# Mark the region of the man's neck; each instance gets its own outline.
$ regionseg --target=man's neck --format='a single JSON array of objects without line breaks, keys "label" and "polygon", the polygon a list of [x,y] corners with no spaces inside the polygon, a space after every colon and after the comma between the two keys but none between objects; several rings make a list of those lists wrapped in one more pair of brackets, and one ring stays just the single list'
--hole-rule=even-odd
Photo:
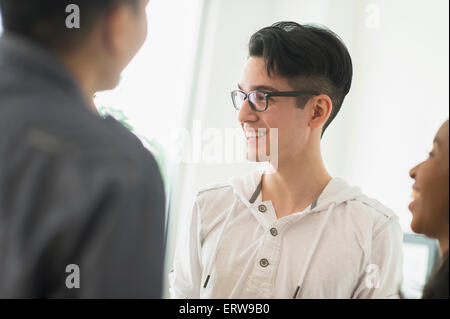
[{"label": "man's neck", "polygon": [[274,173],[264,174],[262,184],[262,195],[263,201],[271,200],[275,207],[278,218],[300,211],[302,211],[317,199],[332,178],[326,170],[321,155],[319,148],[314,152],[310,152],[294,158],[287,158],[279,159],[278,167]]},{"label": "man's neck", "polygon": [[93,96],[98,90],[96,70],[89,66],[85,63],[86,59],[76,56],[65,56],[61,59],[73,76],[80,89],[86,104],[89,110],[98,115],[98,112],[93,100]]}]

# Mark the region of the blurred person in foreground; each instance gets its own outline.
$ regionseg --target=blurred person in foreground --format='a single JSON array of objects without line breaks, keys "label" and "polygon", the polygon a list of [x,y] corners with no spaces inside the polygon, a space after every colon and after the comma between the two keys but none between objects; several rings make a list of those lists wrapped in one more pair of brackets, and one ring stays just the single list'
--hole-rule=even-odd
[{"label": "blurred person in foreground", "polygon": [[[121,73],[143,44],[147,35],[146,7],[149,0],[46,0],[34,1],[0,0],[0,8],[5,31],[0,40],[0,298],[161,298],[164,251],[164,223],[165,199],[162,179],[154,158],[143,146],[139,140],[111,117],[100,118],[92,101],[95,92],[112,89],[117,85]],[[79,7],[80,28],[68,28],[67,19],[71,19],[73,4]]]},{"label": "blurred person in foreground", "polygon": [[414,232],[426,235],[428,237],[438,239],[441,257],[426,285],[424,289],[422,298],[427,299],[449,299],[449,121],[447,120],[440,128],[434,139],[432,151],[429,153],[429,157],[423,162],[411,169],[410,176],[414,179],[413,192],[413,202],[410,203],[409,208],[413,215],[411,227]]}]

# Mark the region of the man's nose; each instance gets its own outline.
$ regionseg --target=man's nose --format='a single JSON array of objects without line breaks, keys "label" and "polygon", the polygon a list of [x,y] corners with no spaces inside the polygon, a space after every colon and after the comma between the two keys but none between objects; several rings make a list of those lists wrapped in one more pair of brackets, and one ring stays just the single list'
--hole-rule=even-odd
[{"label": "man's nose", "polygon": [[257,112],[252,109],[249,102],[248,98],[243,101],[243,102],[239,111],[238,118],[239,122],[243,123],[246,122],[254,122],[258,120],[258,116]]}]

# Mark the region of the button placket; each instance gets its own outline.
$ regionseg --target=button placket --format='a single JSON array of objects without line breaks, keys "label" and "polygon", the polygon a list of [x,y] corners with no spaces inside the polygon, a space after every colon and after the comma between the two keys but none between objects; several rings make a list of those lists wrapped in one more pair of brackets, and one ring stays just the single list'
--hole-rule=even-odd
[{"label": "button placket", "polygon": [[271,229],[270,228],[272,224],[276,223],[277,219],[276,214],[272,205],[271,202],[260,202],[260,203],[254,205],[254,211],[255,216],[262,224],[267,231]]},{"label": "button placket", "polygon": [[264,204],[260,204],[258,207],[258,211],[262,213],[268,212],[267,211],[267,206]]},{"label": "button placket", "polygon": [[[244,290],[267,298],[271,295],[274,283],[274,277],[276,274],[280,260],[281,248],[281,234],[284,227],[284,223],[278,223],[277,220],[276,214],[272,205],[270,202],[262,202],[254,204],[254,211],[255,217],[260,221],[264,229],[263,240],[262,244],[258,247],[258,251],[256,255],[253,271],[248,279],[247,285]],[[272,228],[276,229],[277,236],[272,235],[273,229],[271,233]]]},{"label": "button placket", "polygon": [[249,278],[247,290],[252,291],[266,297],[270,296],[272,292],[274,283],[274,279],[280,258],[281,251],[277,243],[279,240],[277,239],[273,242],[274,237],[268,235],[271,237],[266,236],[260,249],[262,249],[257,253],[255,266],[254,270]]},{"label": "button placket", "polygon": [[272,235],[274,237],[276,237],[278,235],[278,231],[277,228],[273,227],[270,229],[271,236]]},{"label": "button placket", "polygon": [[266,268],[268,266],[269,266],[270,263],[269,262],[266,258],[262,258],[259,263],[261,267]]}]

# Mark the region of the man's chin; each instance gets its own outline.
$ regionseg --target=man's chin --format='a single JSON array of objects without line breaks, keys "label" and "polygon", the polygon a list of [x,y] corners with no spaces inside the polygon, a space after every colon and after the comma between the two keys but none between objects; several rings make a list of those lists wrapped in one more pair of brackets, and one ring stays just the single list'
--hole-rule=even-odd
[{"label": "man's chin", "polygon": [[264,154],[258,154],[254,152],[247,152],[247,160],[251,162],[265,162],[269,161],[269,156],[265,156]]}]

